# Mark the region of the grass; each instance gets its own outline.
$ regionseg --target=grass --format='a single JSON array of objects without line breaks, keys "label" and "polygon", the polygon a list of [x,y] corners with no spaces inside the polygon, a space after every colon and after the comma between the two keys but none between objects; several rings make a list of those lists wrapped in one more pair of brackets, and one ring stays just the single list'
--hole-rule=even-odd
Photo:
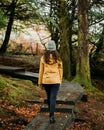
[{"label": "grass", "polygon": [[86,88],[86,86],[84,89],[86,94],[90,96],[92,96],[96,99],[101,100],[99,101],[104,102],[104,92],[100,90],[94,86],[93,85],[90,89],[90,87]]},{"label": "grass", "polygon": [[19,105],[26,99],[31,98],[35,95],[33,94],[39,91],[39,88],[34,84],[30,81],[28,80],[19,79],[17,78],[7,77],[0,75],[0,100],[2,100],[6,103],[12,104],[14,105],[18,104]]}]

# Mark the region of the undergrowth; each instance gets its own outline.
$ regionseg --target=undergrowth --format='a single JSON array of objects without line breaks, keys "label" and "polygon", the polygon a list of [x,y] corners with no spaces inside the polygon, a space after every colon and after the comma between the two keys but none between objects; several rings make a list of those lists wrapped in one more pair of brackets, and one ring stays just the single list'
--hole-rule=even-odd
[{"label": "undergrowth", "polygon": [[32,98],[32,97],[34,94],[35,93],[39,91],[39,88],[34,84],[30,81],[29,80],[25,80],[16,78],[8,77],[0,75],[0,100],[1,100],[6,103],[15,105],[18,104],[18,105],[24,102],[25,99]]}]

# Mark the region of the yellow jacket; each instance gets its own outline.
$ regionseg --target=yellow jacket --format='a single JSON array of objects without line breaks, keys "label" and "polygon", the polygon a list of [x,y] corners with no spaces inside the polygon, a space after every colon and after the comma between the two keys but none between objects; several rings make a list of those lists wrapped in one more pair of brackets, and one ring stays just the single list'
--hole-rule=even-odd
[{"label": "yellow jacket", "polygon": [[43,56],[40,61],[40,63],[39,76],[38,83],[39,85],[44,84],[56,84],[57,83],[61,84],[62,83],[63,69],[62,62],[61,61],[57,61],[57,63],[54,63],[54,61],[52,57],[50,57],[50,64],[45,63]]}]

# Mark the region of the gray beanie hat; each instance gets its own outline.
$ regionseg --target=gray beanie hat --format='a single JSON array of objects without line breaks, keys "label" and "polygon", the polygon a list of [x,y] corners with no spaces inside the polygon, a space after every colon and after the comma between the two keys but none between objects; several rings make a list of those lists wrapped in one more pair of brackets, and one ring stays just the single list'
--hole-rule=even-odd
[{"label": "gray beanie hat", "polygon": [[56,50],[56,45],[54,40],[50,40],[48,43],[47,48],[47,50],[54,51]]}]

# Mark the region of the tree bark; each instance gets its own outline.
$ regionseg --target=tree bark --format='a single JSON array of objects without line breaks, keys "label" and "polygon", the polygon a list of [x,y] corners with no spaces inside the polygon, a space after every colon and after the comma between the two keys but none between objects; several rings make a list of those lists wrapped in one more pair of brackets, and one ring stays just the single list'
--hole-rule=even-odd
[{"label": "tree bark", "polygon": [[11,10],[9,20],[7,27],[6,34],[5,32],[5,37],[2,45],[0,49],[0,53],[2,54],[6,52],[8,43],[9,41],[11,32],[14,19],[15,11],[16,6],[16,2],[13,0],[10,6]]},{"label": "tree bark", "polygon": [[70,58],[69,43],[69,29],[68,24],[69,26],[69,21],[67,9],[66,2],[65,0],[58,0],[60,1],[59,4],[60,2],[59,9],[59,25],[60,31],[59,29],[60,35],[59,34],[60,44],[60,54],[62,58],[63,64],[63,74],[64,78],[70,80],[71,75],[70,66]]},{"label": "tree bark", "polygon": [[78,58],[76,71],[76,75],[74,80],[76,80],[82,84],[80,85],[87,86],[91,86],[90,70],[89,60],[89,56],[88,45],[89,47],[88,38],[88,0],[79,0],[78,3],[78,12],[79,10],[78,19]]},{"label": "tree bark", "polygon": [[77,0],[72,0],[72,3],[70,8],[69,6],[69,11],[71,7],[71,13],[69,15],[69,25],[68,26],[70,31],[69,32],[69,44],[70,58],[70,64],[71,62],[70,67],[72,77],[74,74],[75,76],[76,67],[75,63],[76,65],[75,61],[75,57],[72,55],[74,54],[72,44],[73,28],[73,26],[75,18],[75,13],[76,5],[75,7],[76,1]]}]

